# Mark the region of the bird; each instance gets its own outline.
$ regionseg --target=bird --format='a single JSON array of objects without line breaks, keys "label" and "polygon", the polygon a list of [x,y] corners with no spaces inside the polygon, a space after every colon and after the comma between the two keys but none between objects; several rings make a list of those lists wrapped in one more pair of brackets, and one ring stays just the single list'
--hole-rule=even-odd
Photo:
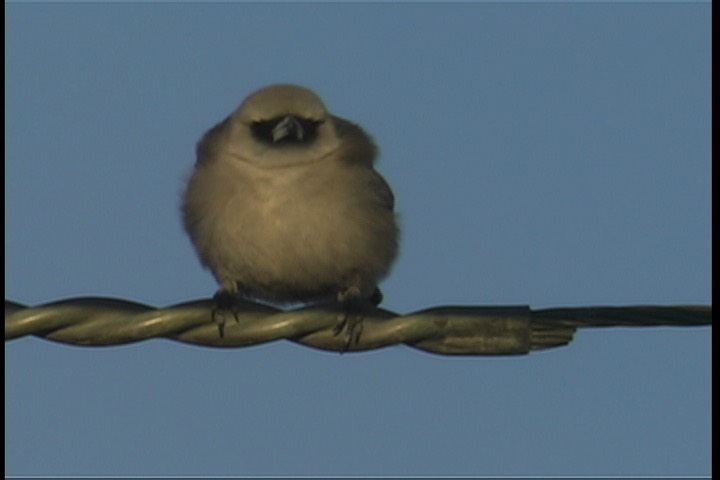
[{"label": "bird", "polygon": [[182,222],[202,265],[211,271],[220,287],[214,297],[213,316],[222,338],[225,320],[216,320],[215,312],[230,310],[237,300],[257,300],[280,304],[338,301],[342,307],[334,333],[347,332],[346,349],[361,338],[363,310],[383,301],[377,284],[387,276],[398,254],[400,233],[393,192],[384,178],[374,169],[379,150],[369,134],[358,124],[329,112],[321,98],[307,87],[285,83],[263,87],[248,95],[233,112],[206,132],[196,144],[196,160],[182,197]]}]

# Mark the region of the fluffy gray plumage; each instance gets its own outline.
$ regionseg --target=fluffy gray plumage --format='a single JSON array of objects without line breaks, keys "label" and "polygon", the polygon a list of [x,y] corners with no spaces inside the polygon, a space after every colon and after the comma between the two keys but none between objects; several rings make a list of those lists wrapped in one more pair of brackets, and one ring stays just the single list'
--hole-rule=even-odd
[{"label": "fluffy gray plumage", "polygon": [[206,133],[197,144],[197,162],[184,195],[182,209],[184,224],[202,263],[211,270],[221,286],[219,293],[267,300],[280,303],[316,301],[335,298],[344,303],[380,299],[377,283],[388,273],[397,253],[399,231],[393,211],[394,199],[388,184],[373,168],[377,150],[372,140],[358,125],[329,113],[320,98],[312,91],[300,86],[285,84],[265,87],[248,96],[237,110]]}]

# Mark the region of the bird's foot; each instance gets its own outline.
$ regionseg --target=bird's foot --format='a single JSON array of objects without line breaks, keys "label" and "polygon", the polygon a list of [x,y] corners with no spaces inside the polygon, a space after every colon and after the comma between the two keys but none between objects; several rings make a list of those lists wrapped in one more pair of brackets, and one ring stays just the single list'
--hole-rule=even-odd
[{"label": "bird's foot", "polygon": [[355,311],[349,311],[346,306],[345,311],[338,316],[338,322],[333,330],[333,334],[336,336],[340,335],[345,329],[346,333],[346,337],[345,344],[341,353],[348,351],[351,345],[358,344],[362,333],[364,317],[361,312]]},{"label": "bird's foot", "polygon": [[214,304],[212,310],[211,316],[213,323],[217,324],[220,337],[223,339],[227,313],[231,313],[235,320],[239,324],[238,311],[236,307],[237,294],[224,289],[219,289],[213,297]]},{"label": "bird's foot", "polygon": [[338,337],[344,330],[346,333],[346,342],[342,352],[348,351],[351,346],[358,344],[363,330],[363,326],[364,314],[371,308],[377,305],[382,299],[382,294],[377,287],[370,298],[362,298],[359,287],[351,287],[346,290],[338,294],[338,301],[343,304],[344,310],[338,317],[338,322],[333,330],[333,334]]}]

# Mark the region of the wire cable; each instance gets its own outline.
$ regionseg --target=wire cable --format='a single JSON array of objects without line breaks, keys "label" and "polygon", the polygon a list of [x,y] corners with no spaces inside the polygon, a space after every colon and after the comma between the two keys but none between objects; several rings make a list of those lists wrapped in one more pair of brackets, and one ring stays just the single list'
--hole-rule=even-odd
[{"label": "wire cable", "polygon": [[156,308],[132,301],[102,297],[69,298],[31,308],[9,300],[5,302],[5,341],[28,336],[34,336],[61,343],[83,346],[103,346],[127,344],[155,338],[164,338],[184,343],[213,347],[231,348],[255,345],[285,339],[314,348],[331,351],[362,351],[403,344],[428,352],[447,355],[517,355],[566,345],[572,340],[577,328],[594,327],[709,326],[712,321],[712,306],[615,306],[555,308],[534,310],[527,306],[441,306],[402,315],[382,309],[372,309],[364,314],[362,334],[358,342],[348,346],[342,334],[336,335],[333,331],[344,308],[338,304],[322,304],[286,311],[259,303],[243,302],[236,306],[236,322],[231,312],[225,324],[224,336],[220,337],[216,323],[212,322],[213,300],[198,300],[162,308]]}]

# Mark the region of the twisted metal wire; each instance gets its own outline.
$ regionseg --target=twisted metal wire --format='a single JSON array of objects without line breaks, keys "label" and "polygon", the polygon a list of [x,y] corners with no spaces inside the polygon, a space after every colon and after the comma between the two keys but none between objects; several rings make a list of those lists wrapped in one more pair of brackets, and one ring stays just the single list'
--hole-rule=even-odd
[{"label": "twisted metal wire", "polygon": [[361,351],[402,344],[429,352],[448,355],[516,355],[567,345],[578,327],[651,326],[696,326],[711,325],[712,310],[710,306],[648,306],[557,308],[534,310],[527,306],[453,306],[435,307],[402,316],[380,308],[364,313],[363,330],[359,342],[347,346],[344,336],[333,333],[343,308],[336,304],[317,305],[285,311],[267,305],[245,302],[237,305],[236,318],[227,320],[223,337],[219,336],[217,325],[212,322],[213,300],[201,300],[160,308],[114,298],[88,297],[68,299],[33,307],[5,300],[5,341],[31,335],[62,343],[84,346],[105,346],[132,343],[154,338],[164,338],[191,344],[215,347],[242,347],[285,339],[319,349],[333,351]]}]

